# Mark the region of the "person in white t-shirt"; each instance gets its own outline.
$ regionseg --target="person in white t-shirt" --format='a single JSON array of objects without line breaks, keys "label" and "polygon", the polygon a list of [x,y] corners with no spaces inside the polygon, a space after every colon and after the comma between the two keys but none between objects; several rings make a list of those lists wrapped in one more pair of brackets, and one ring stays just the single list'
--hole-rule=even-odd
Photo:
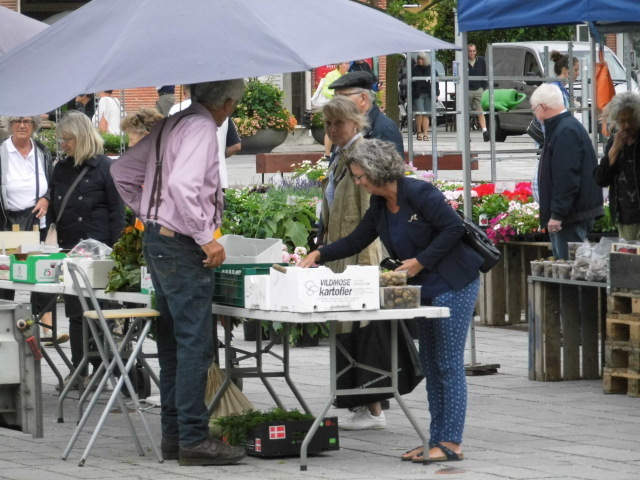
[{"label": "person in white t-shirt", "polygon": [[98,128],[100,132],[108,132],[114,134],[120,134],[121,130],[120,131],[121,114],[120,103],[117,99],[112,97],[113,90],[99,92],[98,95],[99,100],[97,108],[93,118],[93,122]]},{"label": "person in white t-shirt", "polygon": [[186,109],[191,105],[190,90],[189,85],[182,85],[181,89],[182,95],[183,100],[175,104],[169,109],[168,116],[171,116],[177,113]]}]

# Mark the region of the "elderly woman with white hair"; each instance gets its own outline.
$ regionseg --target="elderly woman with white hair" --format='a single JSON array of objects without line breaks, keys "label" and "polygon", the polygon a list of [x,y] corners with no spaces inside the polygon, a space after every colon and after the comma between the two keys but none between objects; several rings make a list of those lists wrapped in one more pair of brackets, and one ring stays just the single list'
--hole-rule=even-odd
[{"label": "elderly woman with white hair", "polygon": [[612,218],[617,220],[619,236],[627,240],[640,240],[640,128],[640,95],[632,92],[625,92],[615,96],[605,108],[604,115],[615,132],[609,139],[605,148],[605,152],[598,166],[594,171],[594,178],[598,185],[609,188],[609,206]]},{"label": "elderly woman with white hair", "polygon": [[[124,204],[116,188],[110,173],[111,159],[104,155],[103,140],[87,116],[79,112],[71,111],[58,124],[56,133],[67,156],[56,164],[52,174],[51,187],[51,203],[48,216],[49,221],[56,224],[59,246],[64,249],[71,249],[83,239],[93,239],[104,243],[112,247],[120,236],[125,226]],[[82,321],[83,311],[77,296],[65,295],[65,311],[70,323],[69,331],[73,368],[79,367],[83,357],[82,332]],[[87,386],[90,380],[86,372],[81,372],[82,379]],[[63,206],[63,200],[71,189],[67,204]],[[100,363],[98,359],[93,359],[94,370]],[[77,389],[79,385],[75,384],[70,388]],[[69,375],[65,380],[65,385],[70,380]]]},{"label": "elderly woman with white hair", "polygon": [[38,225],[44,229],[45,225],[45,217],[49,204],[49,181],[52,169],[52,161],[50,153],[44,145],[38,143],[33,137],[42,124],[38,115],[28,117],[9,117],[8,121],[11,131],[11,136],[0,145],[1,199],[1,205],[2,210],[0,219],[3,231],[11,230],[13,225],[18,225],[22,231],[32,230],[33,225]]},{"label": "elderly woman with white hair", "polygon": [[[22,231],[31,231],[35,225],[40,227],[41,239],[45,239],[46,215],[50,200],[49,183],[53,167],[51,154],[48,149],[33,137],[42,124],[39,116],[13,116],[7,118],[5,123],[9,124],[11,135],[0,146],[0,230],[11,231],[15,225]],[[40,314],[48,302],[48,297],[42,294],[33,294],[32,299]],[[8,300],[14,300],[14,291],[1,289],[0,298]],[[50,325],[50,314],[46,313],[41,320],[44,325]],[[60,336],[58,342],[66,341],[67,336]]]}]

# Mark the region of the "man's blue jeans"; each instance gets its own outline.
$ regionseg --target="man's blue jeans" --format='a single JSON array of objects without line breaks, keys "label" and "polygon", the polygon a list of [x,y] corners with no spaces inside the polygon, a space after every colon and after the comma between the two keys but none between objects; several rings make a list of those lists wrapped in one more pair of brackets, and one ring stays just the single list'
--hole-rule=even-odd
[{"label": "man's blue jeans", "polygon": [[154,223],[148,223],[145,228],[143,243],[143,253],[147,263],[155,291],[156,305],[161,314],[157,327],[157,343],[160,368],[161,420],[162,433],[166,436],[179,437],[180,445],[189,445],[209,437],[209,418],[205,401],[205,392],[209,368],[213,359],[213,329],[211,308],[214,284],[213,269],[205,268],[202,263],[206,256],[200,246],[190,237],[178,234],[171,237],[159,234],[160,226]]},{"label": "man's blue jeans", "polygon": [[552,247],[552,255],[557,259],[569,260],[568,242],[582,242],[586,240],[588,233],[592,230],[594,223],[594,219],[588,219],[568,224],[562,223],[560,232],[555,233],[549,232],[549,235]]}]

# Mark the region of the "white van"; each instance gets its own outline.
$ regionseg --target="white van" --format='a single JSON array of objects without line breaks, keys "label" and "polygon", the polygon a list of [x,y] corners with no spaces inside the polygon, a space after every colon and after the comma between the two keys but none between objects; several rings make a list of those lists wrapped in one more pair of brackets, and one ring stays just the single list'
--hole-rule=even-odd
[{"label": "white van", "polygon": [[[549,56],[554,50],[564,53],[568,53],[568,43],[561,41],[541,41],[533,42],[493,43],[493,75],[497,77],[511,76],[520,78],[529,76],[534,77],[555,76],[553,69],[553,62],[549,60],[549,64],[545,74],[542,68],[545,48],[547,46]],[[494,80],[494,89],[514,89],[527,95],[527,99],[511,112],[499,114],[496,135],[496,141],[504,141],[507,135],[520,135],[524,133],[531,120],[532,116],[530,112],[518,112],[518,110],[531,110],[529,99],[536,87],[541,84],[540,80],[528,80]],[[618,57],[606,46],[604,55],[616,89],[618,93],[627,91],[627,84],[626,71]],[[591,46],[589,42],[573,42],[573,55],[581,61],[581,71],[590,59],[590,52]],[[582,84],[579,78],[574,84],[574,98],[584,106],[581,91]],[[632,91],[638,91],[638,83],[632,79]]]}]

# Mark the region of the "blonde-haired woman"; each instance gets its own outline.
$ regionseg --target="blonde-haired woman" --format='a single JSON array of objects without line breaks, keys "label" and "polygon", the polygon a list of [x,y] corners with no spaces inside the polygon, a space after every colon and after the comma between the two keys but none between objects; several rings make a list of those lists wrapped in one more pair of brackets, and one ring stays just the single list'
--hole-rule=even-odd
[{"label": "blonde-haired woman", "polygon": [[147,108],[141,108],[137,113],[128,115],[121,121],[121,130],[127,134],[129,138],[128,146],[132,147],[138,143],[142,138],[150,133],[151,128],[155,123],[163,118],[163,115],[155,109]]},{"label": "blonde-haired woman", "polygon": [[[116,242],[125,226],[124,204],[116,189],[110,173],[111,159],[104,155],[103,140],[86,115],[78,112],[69,112],[58,124],[56,133],[67,156],[55,165],[50,186],[52,199],[46,221],[56,223],[59,246],[64,249],[71,249],[83,239],[94,239],[104,243],[111,247]],[[65,312],[70,322],[69,332],[73,367],[77,368],[80,364],[83,356],[82,335],[82,310],[78,297],[65,295]],[[63,210],[62,202],[73,185],[73,189]],[[87,372],[82,372],[83,381]],[[81,181],[75,182],[81,174]]]}]

